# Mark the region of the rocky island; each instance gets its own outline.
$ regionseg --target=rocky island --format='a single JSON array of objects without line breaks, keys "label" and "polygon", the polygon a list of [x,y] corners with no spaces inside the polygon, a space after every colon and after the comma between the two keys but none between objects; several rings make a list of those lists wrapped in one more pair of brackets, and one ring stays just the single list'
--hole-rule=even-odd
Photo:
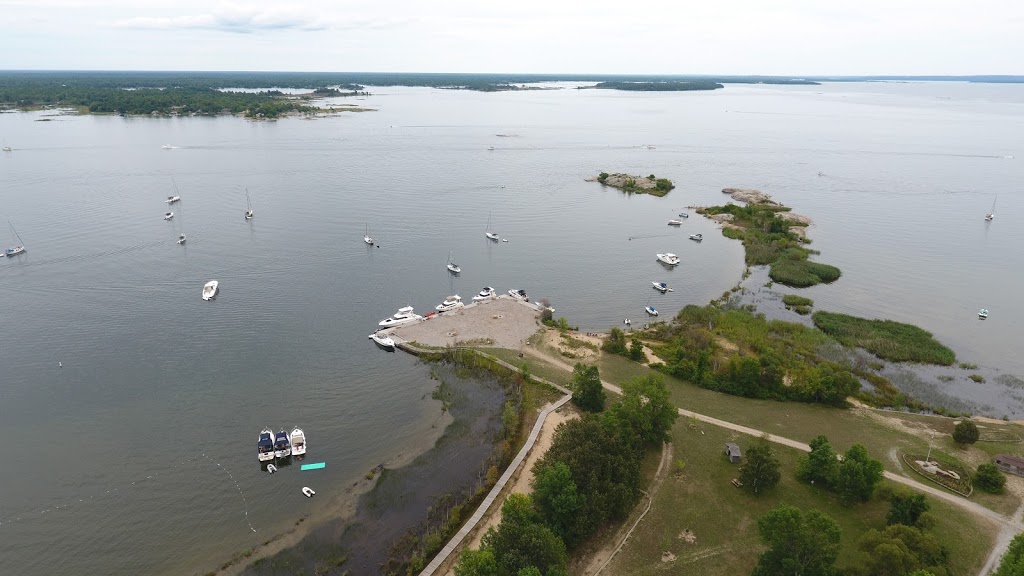
[{"label": "rocky island", "polygon": [[618,173],[610,174],[602,171],[597,177],[586,178],[587,181],[598,182],[603,185],[613,187],[628,193],[649,194],[660,197],[664,196],[675,187],[673,182],[666,178],[658,178],[652,174],[646,177]]}]

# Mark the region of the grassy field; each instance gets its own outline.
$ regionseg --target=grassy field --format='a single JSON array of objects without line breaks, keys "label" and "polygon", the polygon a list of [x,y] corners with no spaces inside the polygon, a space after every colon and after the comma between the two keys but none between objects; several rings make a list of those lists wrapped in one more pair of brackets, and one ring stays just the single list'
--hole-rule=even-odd
[{"label": "grassy field", "polygon": [[[729,576],[750,573],[762,549],[756,525],[757,518],[779,504],[790,504],[805,510],[818,509],[830,515],[842,528],[842,550],[838,565],[842,567],[859,562],[858,539],[867,529],[884,527],[889,504],[876,498],[868,503],[850,508],[842,507],[832,493],[796,481],[794,476],[799,452],[779,446],[775,447],[782,463],[782,480],[773,490],[755,497],[732,486],[730,480],[738,475],[738,466],[729,463],[723,454],[724,442],[735,441],[745,450],[754,439],[718,428],[681,419],[672,431],[676,458],[686,460],[684,473],[668,477],[655,496],[652,509],[608,568],[608,574],[692,574]],[[994,542],[996,528],[986,521],[979,521],[959,509],[930,497],[929,502],[938,523],[930,529],[951,552],[951,574],[966,575],[977,573]],[[691,544],[679,537],[684,530],[692,531],[697,540]],[[663,552],[674,554],[676,558],[669,562],[663,561]]]},{"label": "grassy field", "polygon": [[816,327],[835,338],[846,346],[863,348],[883,359],[901,362],[921,362],[948,366],[954,364],[956,360],[954,352],[936,340],[931,333],[913,325],[886,320],[871,320],[842,314],[819,311],[813,314],[812,318]]}]

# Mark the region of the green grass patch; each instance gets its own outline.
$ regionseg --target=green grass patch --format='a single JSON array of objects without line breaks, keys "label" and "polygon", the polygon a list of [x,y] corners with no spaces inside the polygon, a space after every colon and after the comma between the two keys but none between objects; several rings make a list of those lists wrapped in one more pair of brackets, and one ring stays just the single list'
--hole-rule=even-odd
[{"label": "green grass patch", "polygon": [[783,303],[787,306],[813,306],[813,300],[802,296],[791,294],[787,294],[783,296]]},{"label": "green grass patch", "polygon": [[[687,465],[681,474],[670,474],[655,495],[651,510],[606,570],[611,574],[651,575],[658,574],[697,574],[715,576],[750,574],[762,549],[755,521],[771,509],[782,504],[794,505],[804,510],[817,509],[832,517],[842,529],[841,552],[837,565],[841,568],[855,566],[863,560],[856,542],[868,529],[883,529],[890,504],[876,497],[867,503],[851,507],[843,507],[834,493],[795,480],[795,472],[800,452],[773,444],[781,462],[782,479],[775,488],[759,496],[753,496],[734,487],[730,481],[738,476],[738,467],[728,462],[722,452],[725,442],[736,442],[746,450],[756,439],[700,423],[691,428],[689,420],[680,419],[673,430],[674,458],[686,458]],[[950,551],[950,574],[975,574],[980,570],[995,539],[995,528],[958,508],[932,497],[927,497],[937,524],[928,530]],[[669,562],[661,561],[664,551],[676,556]],[[694,542],[687,542],[687,531],[692,535]],[[836,448],[845,449],[847,445],[839,443]]]},{"label": "green grass patch", "polygon": [[983,383],[987,380],[981,375],[977,374],[972,374],[968,376],[969,379],[977,383]]},{"label": "green grass patch", "polygon": [[814,325],[822,331],[832,336],[845,345],[853,347],[861,347],[885,360],[928,363],[942,365],[952,365],[955,361],[955,352],[934,339],[931,333],[912,325],[886,320],[870,320],[843,314],[819,311],[813,314]]},{"label": "green grass patch", "polygon": [[968,363],[962,362],[958,364],[959,368],[966,370],[974,370],[978,368],[978,365],[974,363]]},{"label": "green grass patch", "polygon": [[788,286],[804,287],[836,281],[841,275],[840,269],[834,266],[807,260],[815,252],[804,246],[807,242],[803,237],[790,229],[804,224],[784,219],[780,214],[787,212],[789,208],[774,204],[750,204],[743,206],[730,204],[722,206],[715,206],[698,209],[699,213],[708,216],[727,214],[732,215],[731,226],[723,228],[723,236],[742,241],[745,249],[745,259],[748,266],[769,264],[771,280]]}]

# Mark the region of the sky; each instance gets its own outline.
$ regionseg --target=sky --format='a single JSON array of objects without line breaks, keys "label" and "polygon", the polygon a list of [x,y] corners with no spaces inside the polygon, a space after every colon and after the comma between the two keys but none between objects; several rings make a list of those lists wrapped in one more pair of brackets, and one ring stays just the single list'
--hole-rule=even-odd
[{"label": "sky", "polygon": [[860,0],[841,2],[826,0],[515,0],[502,2],[482,0],[0,0],[0,69],[335,71],[656,74],[864,75],[925,75],[1024,74],[1024,2],[1017,0]]}]

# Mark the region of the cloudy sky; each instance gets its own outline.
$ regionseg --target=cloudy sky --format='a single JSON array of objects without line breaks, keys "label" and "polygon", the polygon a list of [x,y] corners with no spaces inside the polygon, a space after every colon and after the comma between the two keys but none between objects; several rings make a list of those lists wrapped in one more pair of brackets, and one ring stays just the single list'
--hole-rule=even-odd
[{"label": "cloudy sky", "polygon": [[797,75],[860,74],[1024,74],[1024,2],[1017,0],[857,0],[849,3],[826,0],[535,0],[315,0],[0,0],[0,69],[265,70],[592,73],[696,73]]}]

